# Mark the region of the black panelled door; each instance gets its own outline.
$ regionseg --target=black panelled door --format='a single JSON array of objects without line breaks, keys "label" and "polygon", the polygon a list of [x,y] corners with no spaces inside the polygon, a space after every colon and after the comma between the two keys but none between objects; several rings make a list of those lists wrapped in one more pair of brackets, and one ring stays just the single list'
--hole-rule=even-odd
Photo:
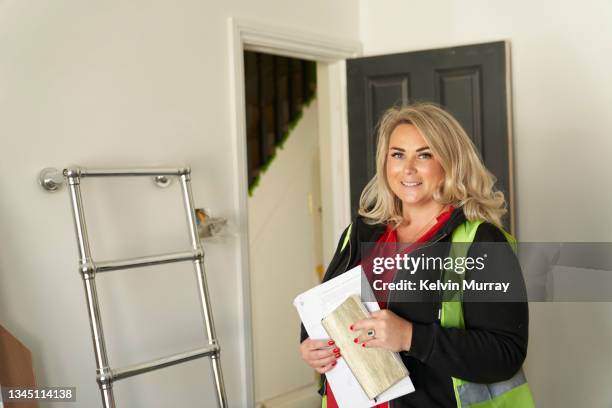
[{"label": "black panelled door", "polygon": [[351,204],[353,215],[355,215],[362,189],[375,173],[376,127],[381,114],[391,106],[417,101],[432,101],[444,106],[458,119],[476,146],[486,166],[497,178],[497,188],[503,191],[509,203],[509,212],[504,221],[506,228],[512,229],[511,223],[513,206],[511,200],[511,175],[508,94],[509,71],[506,41],[481,44],[353,59],[347,60],[347,83],[351,193]]}]

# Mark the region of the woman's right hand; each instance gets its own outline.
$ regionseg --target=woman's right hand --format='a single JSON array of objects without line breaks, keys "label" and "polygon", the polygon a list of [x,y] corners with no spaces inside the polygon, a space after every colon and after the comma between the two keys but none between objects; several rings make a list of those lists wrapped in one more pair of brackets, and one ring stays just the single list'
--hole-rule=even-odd
[{"label": "woman's right hand", "polygon": [[337,365],[337,359],[341,357],[340,350],[335,345],[334,340],[312,340],[308,338],[301,343],[300,348],[301,355],[306,364],[322,374],[330,370]]}]

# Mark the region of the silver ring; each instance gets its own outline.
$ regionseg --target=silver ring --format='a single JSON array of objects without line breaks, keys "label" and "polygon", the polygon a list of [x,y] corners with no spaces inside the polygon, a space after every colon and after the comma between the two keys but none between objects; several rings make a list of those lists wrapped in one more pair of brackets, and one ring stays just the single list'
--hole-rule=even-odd
[{"label": "silver ring", "polygon": [[374,338],[375,336],[375,331],[374,329],[370,329],[367,331],[367,335],[370,337]]}]

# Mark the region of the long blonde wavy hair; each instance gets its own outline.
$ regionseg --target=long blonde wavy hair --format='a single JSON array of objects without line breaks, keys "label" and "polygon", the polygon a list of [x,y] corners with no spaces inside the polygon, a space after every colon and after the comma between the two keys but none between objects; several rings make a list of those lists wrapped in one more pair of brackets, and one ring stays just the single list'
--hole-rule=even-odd
[{"label": "long blonde wavy hair", "polygon": [[445,172],[445,178],[440,188],[434,194],[434,200],[443,205],[451,205],[457,208],[462,208],[467,220],[483,220],[501,227],[501,217],[507,212],[504,194],[494,188],[496,179],[484,166],[466,132],[453,116],[433,103],[417,103],[402,107],[394,107],[387,110],[379,121],[376,161],[376,174],[368,183],[361,194],[358,213],[366,218],[367,223],[391,223],[397,226],[402,222],[402,202],[392,191],[386,178],[386,167],[390,137],[394,129],[401,124],[411,124],[417,128]]}]

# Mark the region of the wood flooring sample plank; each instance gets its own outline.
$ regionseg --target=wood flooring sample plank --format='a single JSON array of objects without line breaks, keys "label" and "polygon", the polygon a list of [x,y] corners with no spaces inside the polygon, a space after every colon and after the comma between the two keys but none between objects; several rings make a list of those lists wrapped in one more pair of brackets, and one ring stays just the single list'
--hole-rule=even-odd
[{"label": "wood flooring sample plank", "polygon": [[322,320],[322,324],[330,337],[340,349],[343,358],[368,397],[372,400],[409,374],[398,354],[381,348],[368,348],[354,342],[354,338],[362,334],[358,331],[350,331],[349,327],[359,320],[370,317],[369,313],[357,295],[349,297],[329,315]]}]

